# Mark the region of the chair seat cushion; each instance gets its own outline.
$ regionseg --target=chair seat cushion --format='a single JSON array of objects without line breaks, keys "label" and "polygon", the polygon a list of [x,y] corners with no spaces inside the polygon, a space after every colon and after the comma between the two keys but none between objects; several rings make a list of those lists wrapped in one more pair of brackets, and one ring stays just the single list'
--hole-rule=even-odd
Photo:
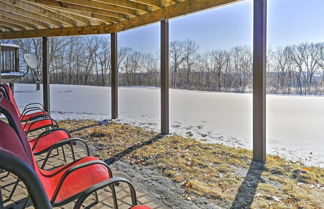
[{"label": "chair seat cushion", "polygon": [[33,149],[34,146],[36,142],[37,138],[35,138],[29,141],[30,146],[34,154],[35,152],[36,154],[50,148],[52,146],[56,143],[69,138],[69,134],[62,130],[57,130],[55,131],[48,133],[50,134],[45,135],[40,138],[39,139],[35,148]]},{"label": "chair seat cushion", "polygon": [[[72,197],[76,195],[94,185],[103,181],[107,180],[112,177],[109,176],[109,172],[105,166],[98,164],[88,166],[77,170],[70,174],[63,183],[61,188],[55,201],[57,203]],[[87,162],[100,159],[93,157],[86,157],[67,165],[65,165],[49,171],[42,170],[36,169],[38,170],[38,174],[43,184],[49,199],[53,197],[55,191],[59,183],[65,172],[74,166]]]},{"label": "chair seat cushion", "polygon": [[23,116],[21,119],[21,121],[27,121],[27,120],[36,118],[44,116],[44,115],[48,113],[44,111],[40,111],[38,112],[33,113]]},{"label": "chair seat cushion", "polygon": [[47,119],[43,120],[37,121],[29,123],[28,123],[24,125],[23,126],[25,132],[28,131],[32,131],[43,128],[51,126],[53,126],[53,121],[50,119]]}]

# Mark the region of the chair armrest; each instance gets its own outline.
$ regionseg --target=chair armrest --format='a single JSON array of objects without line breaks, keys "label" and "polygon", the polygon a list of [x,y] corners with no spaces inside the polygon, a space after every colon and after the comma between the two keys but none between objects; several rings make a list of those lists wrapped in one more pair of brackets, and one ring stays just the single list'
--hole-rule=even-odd
[{"label": "chair armrest", "polygon": [[[33,122],[27,123],[30,121],[28,121],[24,124],[24,128],[25,128],[27,124],[31,124],[30,125],[27,131],[25,131],[26,135],[27,135],[32,132],[37,130],[39,129],[32,130],[32,127],[39,122],[47,120],[51,120],[52,124],[50,125],[48,125],[48,127],[52,126],[52,128],[59,127],[57,122],[54,119],[46,117],[47,118],[42,118],[35,120],[31,121]],[[44,127],[39,127],[42,128]]]},{"label": "chair armrest", "polygon": [[63,140],[54,144],[47,153],[46,157],[45,158],[41,167],[43,169],[44,169],[48,160],[51,155],[52,151],[56,149],[65,145],[72,144],[73,147],[73,143],[79,142],[85,145],[85,149],[88,157],[89,155],[90,157],[90,151],[88,146],[86,142],[83,140],[79,138],[68,138],[70,139]]},{"label": "chair armrest", "polygon": [[110,178],[113,177],[112,173],[110,169],[107,164],[106,164],[102,161],[97,160],[93,160],[93,161],[86,162],[72,167],[66,171],[60,180],[51,200],[52,205],[54,203],[57,196],[60,190],[63,185],[64,182],[69,175],[74,172],[80,169],[94,165],[101,165],[107,168]]},{"label": "chair armrest", "polygon": [[[34,109],[32,110],[28,110],[23,113],[20,118],[21,122],[26,122],[37,119],[41,117],[45,117],[50,118],[52,117],[46,112],[42,110],[38,109]],[[27,120],[23,120],[24,117],[30,114],[37,113],[37,112],[41,112],[43,113],[39,113],[29,117]]]},{"label": "chair armrest", "polygon": [[37,107],[29,107],[31,108],[26,108],[21,112],[22,116],[24,114],[26,114],[26,112],[38,111],[42,111],[45,112],[43,108]]},{"label": "chair armrest", "polygon": [[49,119],[53,119],[49,116],[47,115],[44,116],[46,117],[36,119],[34,120],[29,120],[31,119],[24,121],[23,127],[24,127],[28,124],[40,121]]},{"label": "chair armrest", "polygon": [[129,187],[131,196],[132,206],[133,206],[137,205],[137,201],[136,192],[134,187],[129,180],[126,179],[122,177],[114,177],[107,180],[94,185],[81,193],[81,195],[75,204],[74,208],[72,209],[80,209],[83,204],[83,203],[87,198],[90,195],[100,189],[104,188],[108,186],[113,186],[119,183],[126,183]]},{"label": "chair armrest", "polygon": [[42,109],[44,110],[44,106],[40,103],[29,103],[31,104],[27,104],[24,108],[23,111],[31,107],[37,107],[37,106]]},{"label": "chair armrest", "polygon": [[54,132],[59,131],[64,131],[68,136],[68,138],[71,138],[71,136],[67,130],[62,128],[57,128],[49,130],[48,130],[41,133],[36,139],[36,141],[33,147],[32,148],[33,151],[36,147],[38,143],[42,138],[43,137]]}]

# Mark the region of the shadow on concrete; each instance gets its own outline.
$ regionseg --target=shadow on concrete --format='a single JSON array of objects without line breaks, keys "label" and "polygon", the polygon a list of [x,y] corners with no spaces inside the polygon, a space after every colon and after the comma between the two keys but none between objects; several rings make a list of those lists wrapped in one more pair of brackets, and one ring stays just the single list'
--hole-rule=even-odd
[{"label": "shadow on concrete", "polygon": [[237,192],[234,200],[232,204],[231,209],[247,209],[251,208],[252,203],[253,203],[256,192],[259,182],[260,182],[262,173],[264,169],[264,163],[252,162],[248,171],[244,179]]}]

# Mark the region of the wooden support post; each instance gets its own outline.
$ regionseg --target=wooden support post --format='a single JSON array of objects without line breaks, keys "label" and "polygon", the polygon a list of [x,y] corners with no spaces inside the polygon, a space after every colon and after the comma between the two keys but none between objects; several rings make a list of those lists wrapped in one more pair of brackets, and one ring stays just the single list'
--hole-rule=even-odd
[{"label": "wooden support post", "polygon": [[[15,72],[19,72],[19,49],[15,49],[14,54],[15,52],[15,57],[14,55],[15,60],[13,61],[15,61],[14,65],[15,69]],[[10,87],[14,95],[14,88],[15,90],[14,85],[15,87],[14,83],[10,83]]]},{"label": "wooden support post", "polygon": [[15,52],[15,71],[18,72],[19,72],[19,67],[20,69],[19,62],[19,49],[16,49]]},{"label": "wooden support post", "polygon": [[48,39],[47,37],[43,37],[42,40],[42,50],[43,57],[42,61],[43,79],[43,100],[44,108],[46,112],[50,113],[50,76],[48,58]]},{"label": "wooden support post", "polygon": [[254,9],[253,42],[253,160],[264,163],[266,159],[266,65],[267,43],[267,0],[254,0]]},{"label": "wooden support post", "polygon": [[161,133],[164,134],[169,134],[169,25],[168,20],[162,20],[161,23]]},{"label": "wooden support post", "polygon": [[118,117],[118,54],[117,37],[117,33],[112,33],[111,36],[111,115],[112,119],[117,119]]}]

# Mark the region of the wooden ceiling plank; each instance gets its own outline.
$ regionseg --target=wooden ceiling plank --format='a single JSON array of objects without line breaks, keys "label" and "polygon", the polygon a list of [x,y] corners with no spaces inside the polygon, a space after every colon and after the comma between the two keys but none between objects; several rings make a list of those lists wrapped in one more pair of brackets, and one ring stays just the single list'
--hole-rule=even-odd
[{"label": "wooden ceiling plank", "polygon": [[4,20],[0,20],[0,25],[4,25],[12,28],[15,28],[19,30],[24,30],[24,27],[21,26],[13,23],[2,21]]},{"label": "wooden ceiling plank", "polygon": [[159,8],[162,7],[161,1],[159,0],[133,0],[136,2],[152,6],[159,7]]},{"label": "wooden ceiling plank", "polygon": [[21,26],[25,29],[36,29],[36,30],[38,29],[36,25],[23,21],[21,21],[17,19],[12,18],[4,15],[0,15],[0,19],[3,21],[10,23],[16,24]]},{"label": "wooden ceiling plank", "polygon": [[91,7],[78,5],[64,2],[60,1],[48,0],[26,0],[24,1],[33,2],[39,4],[49,5],[54,6],[58,8],[68,8],[76,10],[85,11],[89,12],[96,13],[109,16],[123,19],[127,19],[129,18],[128,15],[116,12]]},{"label": "wooden ceiling plank", "polygon": [[23,0],[18,0],[20,1],[14,0],[2,0],[0,1],[6,2],[12,5],[15,5],[28,11],[31,11],[50,18],[60,22],[60,27],[63,27],[67,25],[70,26],[76,26],[75,21],[75,20],[65,17],[65,16],[54,13],[52,11],[42,8],[35,4],[32,4]]},{"label": "wooden ceiling plank", "polygon": [[24,21],[28,23],[36,25],[38,29],[41,28],[45,28],[49,29],[51,27],[48,24],[37,20],[32,19],[28,17],[22,16],[20,14],[8,12],[4,10],[3,11],[1,6],[0,8],[0,15],[3,15],[10,18],[16,19],[20,21]]},{"label": "wooden ceiling plank", "polygon": [[112,25],[87,26],[83,27],[75,27],[65,28],[49,29],[30,31],[5,32],[0,33],[0,39],[28,38],[34,37],[49,36],[61,36],[80,35],[97,34],[101,34],[114,33],[122,31],[156,22],[157,22],[163,19],[168,19],[192,13],[211,8],[218,6],[240,1],[241,0],[188,0],[177,4],[142,15],[138,17],[127,20],[122,21]]},{"label": "wooden ceiling plank", "polygon": [[106,3],[115,5],[124,7],[131,8],[137,10],[145,11],[146,12],[150,11],[150,7],[149,9],[148,5],[132,1],[126,0],[117,0],[119,1],[113,0],[97,0],[95,1]]},{"label": "wooden ceiling plank", "polygon": [[[133,8],[133,9],[118,6],[118,4],[114,4],[114,5],[101,2],[102,1],[97,1],[79,0],[55,0],[58,2],[65,2],[71,4],[94,8],[105,10],[113,12],[121,13],[121,14],[137,16],[138,12],[137,13],[137,9]],[[117,3],[120,1],[114,1]]]},{"label": "wooden ceiling plank", "polygon": [[10,31],[14,31],[14,29],[5,25],[0,24],[0,27],[6,30]]},{"label": "wooden ceiling plank", "polygon": [[[54,6],[44,6],[47,7],[58,12],[60,12],[64,14],[69,15],[77,20],[89,24],[87,25],[96,24],[92,22],[98,21],[97,25],[104,23],[114,23],[118,22],[118,18],[114,18],[101,15],[94,14],[90,12],[75,10],[67,8],[58,8]],[[99,18],[100,17],[102,18]]]},{"label": "wooden ceiling plank", "polygon": [[29,10],[28,11],[16,5],[12,5],[12,4],[6,2],[0,1],[0,8],[8,12],[9,12],[22,15],[22,16],[36,20],[41,20],[44,22],[53,26],[57,26],[61,27],[62,26],[62,22],[56,20],[40,14],[33,11]]},{"label": "wooden ceiling plank", "polygon": [[76,21],[76,25],[81,26],[91,25],[92,23],[96,24],[100,24],[100,23],[95,21],[91,21],[91,19],[75,13],[70,12],[66,10],[55,8],[57,7],[42,5],[38,5],[41,7],[45,9],[47,9],[51,10],[51,11],[64,16],[75,20]]}]

